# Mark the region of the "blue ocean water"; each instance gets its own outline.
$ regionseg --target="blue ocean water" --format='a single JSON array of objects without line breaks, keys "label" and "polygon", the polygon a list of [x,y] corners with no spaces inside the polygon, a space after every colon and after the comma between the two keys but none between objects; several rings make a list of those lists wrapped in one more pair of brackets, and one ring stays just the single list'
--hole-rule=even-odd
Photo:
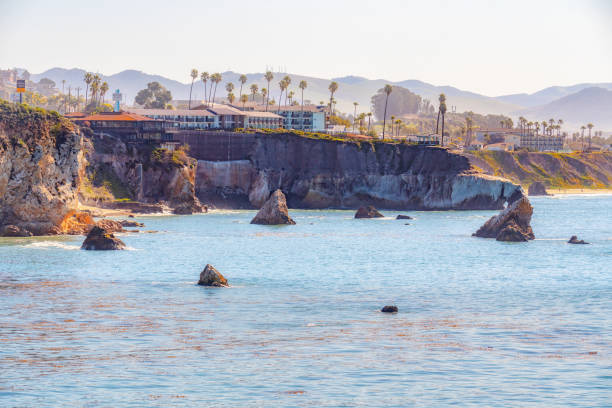
[{"label": "blue ocean water", "polygon": [[[470,236],[495,211],[435,212],[404,212],[416,218],[408,221],[393,219],[400,212],[384,211],[387,219],[355,220],[349,211],[290,211],[298,225],[278,227],[249,225],[254,211],[217,211],[204,215],[136,218],[158,233],[120,234],[130,250],[105,252],[79,250],[83,237],[0,239],[0,407],[162,407],[171,406],[260,407],[276,406],[291,407],[521,406],[612,407],[612,196],[558,196],[531,199],[535,211],[532,223],[537,239],[528,243],[502,243]],[[206,288],[195,285],[200,272],[210,262],[228,278],[232,288]],[[583,247],[565,243],[574,234],[592,243]],[[389,303],[399,306],[399,314],[382,314],[378,310]]]}]

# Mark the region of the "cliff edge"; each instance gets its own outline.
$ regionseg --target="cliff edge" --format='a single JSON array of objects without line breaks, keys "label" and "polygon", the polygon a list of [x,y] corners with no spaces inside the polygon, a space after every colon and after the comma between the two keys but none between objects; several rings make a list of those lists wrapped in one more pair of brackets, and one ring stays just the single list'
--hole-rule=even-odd
[{"label": "cliff edge", "polygon": [[78,187],[80,180],[80,161],[82,157],[82,143],[81,136],[70,122],[56,113],[0,101],[0,227],[14,225],[35,235],[43,235],[56,232],[66,215],[78,206]]}]

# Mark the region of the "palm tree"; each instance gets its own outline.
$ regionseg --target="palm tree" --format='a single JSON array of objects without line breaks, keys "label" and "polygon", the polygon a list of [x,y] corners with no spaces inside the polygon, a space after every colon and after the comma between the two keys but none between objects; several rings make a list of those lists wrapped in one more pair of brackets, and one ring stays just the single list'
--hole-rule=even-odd
[{"label": "palm tree", "polygon": [[559,126],[558,132],[558,136],[560,136],[560,133],[561,125],[563,125],[564,121],[562,119],[558,119],[557,122],[557,123]]},{"label": "palm tree", "polygon": [[192,79],[190,90],[189,99],[189,105],[188,109],[191,109],[191,105],[192,91],[194,81],[198,76],[198,70],[196,69],[192,69],[190,75]]},{"label": "palm tree", "polygon": [[[286,91],[289,87],[291,83],[291,79],[289,75],[284,75],[286,76],[282,79],[285,81],[285,89]],[[285,105],[287,105],[287,100],[288,96],[287,92],[285,92]],[[281,101],[279,99],[279,105]]]},{"label": "palm tree", "polygon": [[584,151],[584,132],[586,129],[585,125],[581,126],[582,136],[581,135],[582,145],[582,151]]},{"label": "palm tree", "polygon": [[261,93],[262,91],[262,104],[266,101],[267,91],[267,89],[266,88],[262,88]]},{"label": "palm tree", "polygon": [[256,84],[252,84],[250,87],[251,92],[252,96],[252,101],[255,101],[255,97],[258,91],[258,85]]},{"label": "palm tree", "polygon": [[[267,71],[264,76],[264,78],[267,82],[267,90],[271,89],[270,88],[270,82],[272,81],[274,77],[272,72],[271,71]],[[266,111],[268,111],[269,99],[269,94],[268,97],[266,100]]]},{"label": "palm tree", "polygon": [[284,90],[286,90],[288,85],[287,84],[284,78],[279,82],[280,92],[278,107],[277,113],[280,113],[280,110],[282,102],[282,95]]},{"label": "palm tree", "polygon": [[442,117],[442,125],[441,144],[443,147],[444,143],[444,132],[445,118],[445,114],[447,110],[446,103],[445,104],[446,99],[445,94],[441,93],[439,97],[439,103],[440,101],[439,109],[439,113],[441,113]]},{"label": "palm tree", "polygon": [[367,113],[368,121],[368,134],[370,131],[371,122],[372,112],[369,112]]},{"label": "palm tree", "polygon": [[234,85],[232,82],[228,82],[225,87],[225,88],[228,93],[228,100],[230,104],[233,103],[233,99],[231,102],[229,99],[229,94],[232,94],[233,96]]},{"label": "palm tree", "polygon": [[84,76],[84,81],[86,84],[85,102],[85,106],[87,106],[87,102],[88,98],[89,87],[93,80],[93,76],[90,72],[86,72]]},{"label": "palm tree", "polygon": [[400,129],[402,122],[402,120],[401,119],[397,119],[396,122],[397,127],[396,130],[396,136],[399,137]]},{"label": "palm tree", "polygon": [[587,126],[589,133],[589,151],[591,151],[591,131],[594,126],[592,123],[588,123]]},{"label": "palm tree", "polygon": [[97,74],[96,73],[93,77],[91,87],[92,96],[92,100],[95,104],[96,105],[98,104],[97,95],[100,88],[101,82],[101,77]]},{"label": "palm tree", "polygon": [[292,105],[294,96],[294,91],[289,91],[288,93],[289,105]]},{"label": "palm tree", "polygon": [[386,95],[384,112],[383,119],[383,133],[382,137],[384,140],[385,135],[386,119],[386,115],[388,102],[389,96],[393,90],[392,86],[387,84],[384,88],[384,92]]},{"label": "palm tree", "polygon": [[329,86],[328,89],[330,92],[330,116],[333,115],[333,97],[334,93],[338,90],[338,84],[336,81],[332,81]]},{"label": "palm tree", "polygon": [[219,73],[214,73],[211,77],[211,82],[214,83],[214,88],[213,95],[211,103],[212,106],[214,106],[214,102],[216,95],[216,90],[218,85],[222,80],[222,75]]},{"label": "palm tree", "polygon": [[103,82],[100,87],[100,92],[102,103],[104,103],[104,96],[107,91],[108,91],[109,87],[110,86],[106,83],[108,82]]},{"label": "palm tree", "polygon": [[391,115],[391,120],[390,124],[391,136],[393,136],[394,132],[395,116],[393,115]]},{"label": "palm tree", "polygon": [[242,99],[242,88],[243,86],[247,81],[248,80],[246,75],[242,74],[239,78],[239,82],[241,83],[240,88],[239,94],[239,98]]},{"label": "palm tree", "polygon": [[307,81],[303,80],[301,80],[298,86],[301,91],[301,130],[304,130],[304,91],[307,87]]},{"label": "palm tree", "polygon": [[200,77],[204,85],[204,100],[206,107],[207,105],[207,83],[210,77],[209,73],[207,72],[202,72],[200,75]]},{"label": "palm tree", "polygon": [[358,104],[359,106],[358,102],[353,102],[354,108],[353,125],[353,132],[355,132],[355,123],[357,119],[356,111]]},{"label": "palm tree", "polygon": [[473,119],[471,115],[469,115],[465,117],[466,123],[466,137],[464,141],[464,148],[469,148],[471,144],[472,139],[473,125]]},{"label": "palm tree", "polygon": [[235,99],[235,95],[231,92],[229,92],[227,96],[227,97],[229,104],[233,104],[233,103]]},{"label": "palm tree", "polygon": [[244,94],[240,96],[240,101],[242,102],[243,110],[245,109],[245,104],[248,100],[248,95],[246,94]]}]

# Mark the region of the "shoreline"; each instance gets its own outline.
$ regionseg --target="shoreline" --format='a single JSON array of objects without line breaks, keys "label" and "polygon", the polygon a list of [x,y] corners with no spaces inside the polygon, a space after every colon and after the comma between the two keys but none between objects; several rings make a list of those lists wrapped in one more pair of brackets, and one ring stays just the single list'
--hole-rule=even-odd
[{"label": "shoreline", "polygon": [[547,193],[555,195],[593,195],[612,194],[612,188],[600,189],[582,188],[584,189],[578,188],[572,188],[566,189],[554,188],[550,189],[546,188]]}]

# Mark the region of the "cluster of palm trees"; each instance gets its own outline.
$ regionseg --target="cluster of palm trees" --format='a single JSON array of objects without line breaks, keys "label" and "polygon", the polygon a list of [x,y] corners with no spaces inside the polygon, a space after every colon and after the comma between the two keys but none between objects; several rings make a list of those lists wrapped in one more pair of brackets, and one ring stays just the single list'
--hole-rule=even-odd
[{"label": "cluster of palm trees", "polygon": [[[210,74],[205,71],[198,73],[198,70],[194,68],[191,71],[190,75],[192,79],[188,106],[191,110],[192,91],[194,82],[199,76],[204,86],[204,101],[206,106],[208,107],[210,103],[214,104],[214,100],[216,96],[216,92],[218,84],[222,81],[222,76],[220,73],[216,73]],[[210,80],[210,87],[207,86]]]},{"label": "cluster of palm trees", "polygon": [[589,133],[588,136],[588,151],[591,151],[592,145],[592,139],[591,134],[592,128],[595,126],[591,123],[589,123],[585,126],[581,126],[581,133],[582,147],[582,151],[584,151],[585,150],[584,145],[584,131],[588,128]]},{"label": "cluster of palm trees", "polygon": [[[86,107],[90,105],[90,104],[94,104],[94,107],[104,103],[104,97],[109,88],[108,82],[102,82],[100,75],[87,72],[84,75],[84,81],[86,85],[85,100]],[[91,92],[91,96],[88,104],[88,98],[89,92]]]}]

